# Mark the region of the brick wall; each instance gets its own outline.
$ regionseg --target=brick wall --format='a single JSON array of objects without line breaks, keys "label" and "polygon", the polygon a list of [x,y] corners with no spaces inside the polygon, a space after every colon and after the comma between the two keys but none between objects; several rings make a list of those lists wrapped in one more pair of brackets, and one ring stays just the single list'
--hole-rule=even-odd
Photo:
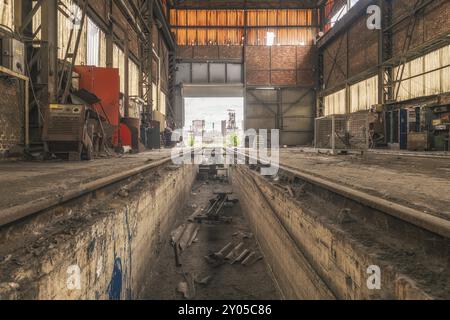
[{"label": "brick wall", "polygon": [[23,130],[24,122],[24,115],[23,104],[20,103],[20,83],[18,80],[6,78],[0,78],[0,97],[1,95],[0,104],[0,159],[8,156],[8,155],[13,147],[24,143],[24,134]]},{"label": "brick wall", "polygon": [[[342,32],[329,42],[322,50],[324,57],[324,70],[323,74],[325,86],[325,89],[332,89],[338,86],[342,86],[347,79],[360,76],[362,74],[370,71],[378,65],[378,36],[379,32],[376,30],[369,30],[366,26],[366,21],[367,17],[363,12],[361,16],[353,21],[350,25],[346,26],[346,30]],[[426,42],[432,41],[437,38],[448,32],[448,25],[450,10],[450,2],[445,0],[436,0],[427,6],[418,16],[417,23],[414,31],[410,51]],[[409,19],[407,19],[396,26],[393,30],[393,52],[394,56],[398,56],[402,55]],[[393,0],[393,20],[394,22],[412,10],[415,1],[407,0]]]},{"label": "brick wall", "polygon": [[316,83],[316,72],[317,70],[316,51],[315,47],[309,46],[274,46],[270,47],[264,46],[248,46],[246,50],[245,58],[247,74],[247,85],[288,86],[314,87]]},{"label": "brick wall", "polygon": [[243,55],[243,46],[179,46],[177,49],[177,59],[184,60],[223,60],[237,60],[242,61]]}]

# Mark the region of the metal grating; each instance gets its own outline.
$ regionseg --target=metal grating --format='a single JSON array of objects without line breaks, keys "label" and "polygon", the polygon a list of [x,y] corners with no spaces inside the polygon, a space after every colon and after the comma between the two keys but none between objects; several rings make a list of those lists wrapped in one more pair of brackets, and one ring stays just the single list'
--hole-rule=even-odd
[{"label": "metal grating", "polygon": [[343,115],[335,115],[316,119],[315,126],[315,147],[321,149],[344,150],[366,150],[369,146],[369,112],[360,112],[358,113]]}]

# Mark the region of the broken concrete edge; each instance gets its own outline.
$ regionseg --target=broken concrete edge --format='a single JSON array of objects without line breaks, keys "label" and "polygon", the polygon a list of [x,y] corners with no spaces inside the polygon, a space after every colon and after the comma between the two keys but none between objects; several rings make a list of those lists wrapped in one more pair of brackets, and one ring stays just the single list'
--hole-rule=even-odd
[{"label": "broken concrete edge", "polygon": [[171,158],[166,158],[150,164],[142,166],[114,175],[96,180],[80,186],[77,189],[71,190],[56,198],[42,198],[17,206],[1,210],[0,213],[0,228],[16,221],[38,213],[69,201],[121,181],[168,163],[172,161]]},{"label": "broken concrete edge", "polygon": [[[131,193],[129,198],[123,199],[118,197],[109,202],[104,199],[90,204],[87,210],[95,209],[99,205],[103,205],[106,201],[112,210],[100,215],[96,214],[74,226],[74,232],[66,233],[67,229],[63,224],[58,232],[45,235],[48,243],[59,234],[67,234],[51,250],[46,247],[37,255],[23,255],[16,250],[17,255],[27,257],[24,265],[0,264],[4,276],[0,285],[0,299],[86,300],[111,299],[131,299],[140,298],[146,275],[141,270],[151,270],[152,266],[158,259],[157,253],[162,243],[160,237],[168,236],[176,214],[187,199],[191,188],[190,183],[173,185],[174,174],[187,182],[194,181],[196,172],[195,168],[185,167],[165,177],[158,177],[158,183],[152,180],[146,181],[152,188],[138,188]],[[71,290],[66,287],[69,267],[75,267],[80,273],[81,290]],[[179,198],[180,200],[174,207],[167,198]],[[27,244],[19,251],[25,253],[29,245]],[[18,283],[12,287],[8,283]],[[159,201],[158,210],[154,210]],[[158,224],[154,223],[157,218]]]},{"label": "broken concrete edge", "polygon": [[[300,258],[297,263],[302,263],[294,268],[308,275],[305,279],[316,278],[314,283],[319,284],[329,280],[322,273],[316,272],[317,266],[308,259],[307,247],[300,248],[283,221],[266,197],[259,184],[270,186],[268,181],[250,169],[239,167],[233,171],[234,181],[241,185],[241,178],[253,185],[242,185],[239,189],[251,191],[262,200],[258,202],[263,204],[272,222],[270,222],[272,233],[280,233],[287,239],[282,241],[283,249],[278,249],[284,252],[296,252]],[[291,283],[279,278],[289,277],[288,271],[281,274],[281,269],[273,265],[282,258],[278,256],[282,252],[268,250],[267,238],[268,234],[260,229],[252,218],[252,213],[256,208],[250,210],[247,206],[245,212],[251,221],[258,242],[267,256],[266,260],[284,297],[290,299],[359,299],[363,297],[362,293],[350,292],[346,295],[340,294],[336,289],[336,284],[328,283],[327,288],[332,291],[335,298],[321,294],[313,295],[313,290],[308,290],[305,297],[304,292],[297,294],[297,287],[287,287]],[[394,271],[390,265],[378,259],[374,259],[371,255],[364,251],[364,247],[353,241],[347,239],[346,250],[352,250],[359,260],[376,264],[386,271],[383,276],[383,288],[389,291],[389,296],[398,299],[436,299],[419,287],[415,281],[404,275]],[[310,222],[321,225],[324,230],[344,239],[338,232],[334,232],[332,228],[313,218]],[[292,202],[294,207],[298,205],[296,199],[291,199],[280,190],[274,191],[279,194],[281,202]],[[258,221],[262,219],[267,223],[264,210],[259,209]],[[242,203],[247,203],[246,192],[241,193]],[[376,290],[372,294],[372,299],[379,299],[378,294]],[[287,268],[288,261],[284,258],[282,268]],[[294,276],[290,275],[289,279],[294,280]],[[361,274],[366,273],[361,268]],[[331,277],[337,281],[338,277]],[[370,299],[370,295],[363,298]],[[366,264],[360,262],[360,266]],[[272,243],[271,248],[276,245]],[[294,257],[291,255],[283,257]],[[271,242],[276,241],[272,238]]]},{"label": "broken concrete edge", "polygon": [[[364,192],[333,182],[322,177],[315,176],[311,174],[289,166],[279,165],[279,169],[289,173],[317,186],[321,187],[372,208],[378,210],[409,223],[426,230],[444,237],[450,239],[450,220],[445,219],[429,213],[425,213],[415,209],[375,196],[370,195]],[[239,153],[243,156],[258,161],[245,153]]]}]

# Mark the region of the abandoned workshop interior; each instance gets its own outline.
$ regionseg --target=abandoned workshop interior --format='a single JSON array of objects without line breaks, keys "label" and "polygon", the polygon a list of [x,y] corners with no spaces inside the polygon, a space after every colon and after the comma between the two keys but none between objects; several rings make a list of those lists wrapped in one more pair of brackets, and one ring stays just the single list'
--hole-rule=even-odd
[{"label": "abandoned workshop interior", "polygon": [[450,0],[0,0],[0,300],[210,300],[450,300]]}]

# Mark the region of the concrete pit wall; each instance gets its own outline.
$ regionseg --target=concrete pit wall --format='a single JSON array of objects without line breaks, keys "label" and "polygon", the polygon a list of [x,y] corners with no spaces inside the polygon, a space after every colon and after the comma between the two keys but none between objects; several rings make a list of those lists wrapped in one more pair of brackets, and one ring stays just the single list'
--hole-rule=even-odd
[{"label": "concrete pit wall", "polygon": [[[317,189],[311,197],[306,196],[300,200],[291,197],[286,191],[276,187],[258,173],[243,166],[236,166],[231,171],[231,177],[235,192],[239,195],[243,209],[248,218],[263,252],[285,299],[315,300],[326,299],[432,299],[435,292],[438,298],[448,297],[448,293],[432,287],[433,282],[422,282],[419,289],[418,283],[400,271],[402,267],[414,276],[414,267],[420,272],[415,276],[422,277],[441,277],[435,270],[445,266],[445,258],[448,253],[443,248],[448,247],[448,242],[436,240],[428,253],[435,260],[442,261],[442,265],[427,273],[424,269],[427,259],[419,254],[411,255],[406,253],[418,245],[411,242],[409,249],[401,248],[403,239],[393,240],[399,248],[394,252],[392,248],[376,243],[377,236],[384,240],[392,237],[374,230],[366,230],[359,223],[347,221],[333,221],[326,216],[331,213],[339,220],[339,209],[334,208],[333,203],[339,200],[328,198],[326,206],[319,207],[315,205],[314,199]],[[379,266],[381,270],[380,289],[369,288],[367,283],[371,276],[367,269],[372,266]],[[401,222],[397,221],[396,234],[404,232],[413,235],[415,231],[397,227]],[[428,251],[424,240],[420,247],[423,252]],[[359,231],[362,235],[352,234],[352,228]],[[404,259],[407,255],[407,260],[398,262],[396,257]],[[364,215],[373,215],[371,211],[365,211]],[[439,251],[444,259],[439,259]],[[429,240],[433,237],[426,235]]]},{"label": "concrete pit wall", "polygon": [[162,245],[167,241],[176,215],[188,199],[197,171],[196,166],[162,167],[130,180],[128,187],[107,191],[106,193],[114,192],[114,196],[103,196],[99,194],[85,203],[75,202],[40,215],[36,221],[28,221],[21,226],[22,232],[36,235],[33,239],[16,247],[6,248],[6,245],[15,243],[15,237],[19,240],[21,231],[15,230],[15,226],[0,231],[1,235],[0,256],[0,299],[139,299],[143,290],[150,289],[143,286],[157,259]]}]

